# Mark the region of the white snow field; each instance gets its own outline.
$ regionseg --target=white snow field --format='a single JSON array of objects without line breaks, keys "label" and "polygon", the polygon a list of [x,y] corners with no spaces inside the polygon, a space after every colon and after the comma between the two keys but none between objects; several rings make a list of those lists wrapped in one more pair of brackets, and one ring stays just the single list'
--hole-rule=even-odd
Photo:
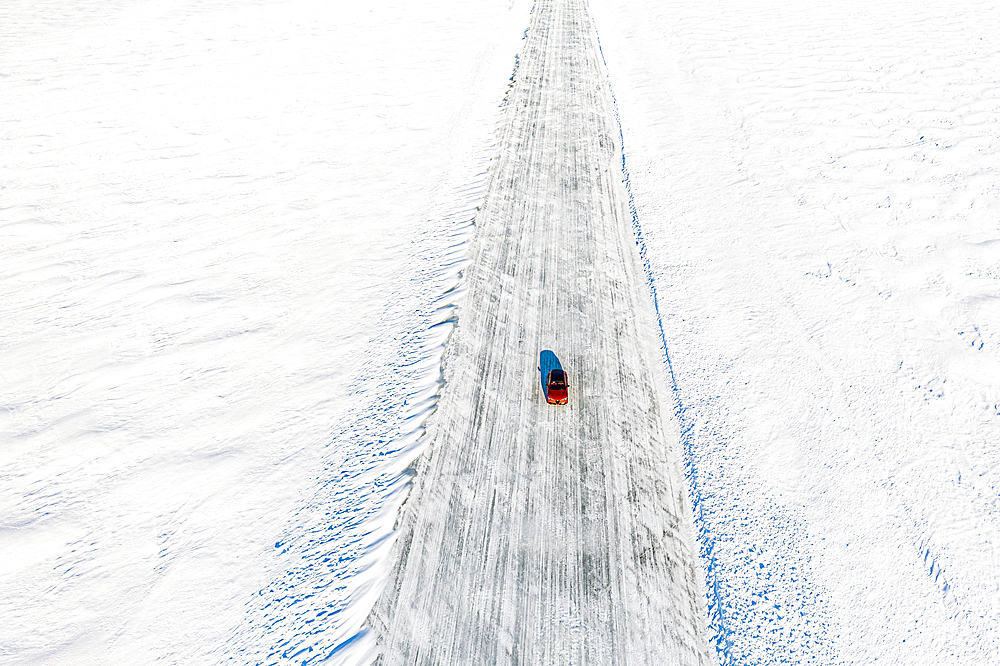
[{"label": "white snow field", "polygon": [[671,363],[707,583],[711,630],[723,664],[1000,664],[1000,78],[1000,5],[984,2],[790,2],[646,1],[619,3],[591,0],[623,126],[625,160]]},{"label": "white snow field", "polygon": [[436,391],[443,326],[433,329],[441,297],[455,284],[460,250],[481,191],[498,112],[531,5],[454,1],[335,3],[312,1],[0,2],[0,570],[0,664],[296,663],[326,655],[357,630],[374,601],[365,597],[385,566],[381,554],[400,499],[400,475]]},{"label": "white snow field", "polygon": [[[496,355],[523,348],[516,391],[491,390],[480,412],[459,412],[473,366],[447,365],[439,404],[442,350],[461,304],[448,359],[469,358],[478,259],[511,242],[483,196],[503,159],[523,178],[555,179],[568,171],[529,172],[503,144],[504,97],[517,53],[540,42],[530,0],[373,0],[357,3],[310,0],[4,0],[0,13],[0,664],[358,664],[392,660],[419,642],[460,664],[491,658],[442,651],[461,626],[511,627],[474,616],[504,599],[521,598],[525,617],[552,621],[496,636],[494,655],[527,654],[526,663],[642,663],[664,647],[655,637],[684,629],[638,623],[669,608],[676,590],[699,586],[710,660],[725,664],[1000,664],[1000,178],[1000,6],[986,2],[650,0],[588,0],[616,105],[570,105],[551,129],[577,136],[604,172],[576,172],[576,185],[600,184],[635,227],[633,256],[620,225],[590,246],[569,232],[529,251],[498,294],[526,291],[532,250],[558,265],[586,247],[595,287],[614,283],[621,321],[589,322],[593,302],[538,289],[527,297],[571,304],[574,329],[497,330]],[[391,552],[432,496],[455,489],[431,475],[438,434],[472,416],[524,414],[539,420],[543,441],[601,420],[583,409],[616,388],[609,372],[616,324],[641,362],[627,381],[654,380],[615,428],[643,427],[684,458],[687,510],[693,512],[691,579],[637,578],[635,569],[607,567],[609,606],[637,621],[607,629],[600,616],[557,612],[596,595],[543,597],[542,578],[497,579],[462,596],[451,580],[412,589],[411,615],[384,612],[404,566]],[[589,493],[612,533],[670,508],[647,503],[629,514],[614,482],[602,497],[583,475],[574,487],[572,456],[553,456],[541,474],[510,479],[535,493],[503,508],[512,519],[547,518],[521,530],[537,548],[525,562],[552,562],[594,546],[594,528],[554,518],[561,490]],[[571,380],[569,409],[541,404],[536,345],[559,353]],[[535,208],[564,225],[585,189]],[[549,56],[581,47],[581,30],[549,39]],[[611,153],[585,143],[587,127],[614,134]],[[479,477],[485,485],[520,468],[514,455]],[[569,565],[547,580],[594,582]],[[645,489],[672,482],[651,465]],[[551,71],[579,73],[581,64],[553,59]],[[448,446],[489,450],[489,442],[455,439]],[[424,452],[403,521],[392,530]],[[625,189],[618,188],[609,159],[625,166]],[[469,483],[455,501],[473,500],[484,488]],[[498,441],[519,442],[516,432],[499,428]],[[633,602],[653,585],[668,593]],[[470,223],[482,203],[481,237]]]}]

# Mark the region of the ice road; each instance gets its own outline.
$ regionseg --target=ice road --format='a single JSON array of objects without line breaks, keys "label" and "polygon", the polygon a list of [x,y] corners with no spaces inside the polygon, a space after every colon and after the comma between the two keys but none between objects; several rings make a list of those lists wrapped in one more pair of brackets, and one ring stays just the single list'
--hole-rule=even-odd
[{"label": "ice road", "polygon": [[[458,324],[443,362],[446,382],[437,417],[428,425],[433,444],[418,465],[416,486],[404,510],[395,552],[398,562],[370,618],[385,664],[513,664],[518,663],[709,664],[703,607],[676,430],[666,396],[656,323],[635,240],[622,179],[620,134],[596,36],[584,0],[542,0],[535,6],[509,93],[499,143],[472,246],[466,298],[459,310]],[[565,408],[544,404],[539,376],[541,351],[553,352],[567,372],[571,399]]]}]

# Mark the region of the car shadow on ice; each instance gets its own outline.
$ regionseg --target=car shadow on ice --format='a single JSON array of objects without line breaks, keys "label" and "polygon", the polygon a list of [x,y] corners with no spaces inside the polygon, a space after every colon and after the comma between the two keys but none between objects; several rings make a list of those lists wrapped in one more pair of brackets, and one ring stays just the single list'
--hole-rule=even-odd
[{"label": "car shadow on ice", "polygon": [[544,395],[546,388],[546,381],[549,371],[556,369],[562,369],[561,363],[555,353],[550,350],[544,350],[540,352],[539,365],[541,387]]}]

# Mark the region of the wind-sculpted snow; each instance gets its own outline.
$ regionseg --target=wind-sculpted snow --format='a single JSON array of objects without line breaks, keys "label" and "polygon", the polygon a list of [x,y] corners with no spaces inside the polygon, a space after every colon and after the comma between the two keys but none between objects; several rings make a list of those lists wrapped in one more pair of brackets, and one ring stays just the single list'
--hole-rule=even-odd
[{"label": "wind-sculpted snow", "polygon": [[[548,0],[536,4],[506,106],[506,114],[476,231],[458,325],[444,357],[445,386],[439,410],[429,426],[432,444],[417,466],[417,486],[404,508],[395,553],[399,563],[370,619],[381,649],[381,664],[709,664],[704,636],[703,593],[698,579],[677,431],[666,398],[656,321],[636,247],[622,181],[619,132],[591,21],[581,0]],[[546,405],[542,395],[540,363],[566,369],[570,394],[568,407]]]}]

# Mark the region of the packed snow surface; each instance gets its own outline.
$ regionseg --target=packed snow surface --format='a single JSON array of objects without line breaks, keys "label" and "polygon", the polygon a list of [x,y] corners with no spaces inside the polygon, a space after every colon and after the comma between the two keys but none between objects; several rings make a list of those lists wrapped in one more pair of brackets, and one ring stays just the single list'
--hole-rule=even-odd
[{"label": "packed snow surface", "polygon": [[[703,608],[679,438],[669,400],[654,310],[635,241],[621,169],[620,135],[596,37],[584,0],[539,0],[535,3],[504,116],[465,276],[468,290],[457,311],[458,322],[444,358],[444,392],[429,427],[430,449],[416,469],[416,487],[405,508],[394,557],[399,562],[371,619],[385,665],[600,664],[709,665]],[[543,386],[548,369],[564,368],[570,395],[566,407],[546,404]]]},{"label": "packed snow surface", "polygon": [[[375,637],[363,621],[392,582],[394,526],[416,456],[428,470],[434,433],[457,418],[463,381],[446,384],[437,413],[442,346],[454,327],[449,306],[473,294],[473,219],[504,152],[501,102],[533,17],[529,0],[424,0],[333,3],[316,0],[7,0],[0,4],[0,607],[0,664],[360,663],[372,660]],[[651,0],[589,1],[615,106],[572,109],[569,131],[608,122],[642,261],[616,293],[650,299],[657,317],[622,315],[621,324],[660,345],[663,445],[682,450],[708,640],[722,664],[1000,664],[1000,177],[1000,6],[984,2]],[[536,411],[580,428],[601,381],[600,353],[561,352],[555,335],[524,351],[517,391],[491,393],[488,409]],[[543,412],[537,363],[549,347],[568,370],[571,404],[562,412]],[[538,629],[565,640],[586,626],[571,614]],[[555,549],[568,525],[540,524],[536,542]],[[418,477],[412,502],[449,487]],[[633,624],[614,638],[646,655]],[[561,259],[561,237],[531,251]],[[460,314],[449,354],[458,348],[469,313]],[[646,504],[622,524],[663,508]],[[460,604],[486,603],[474,587]],[[546,649],[527,632],[525,651]],[[645,396],[630,419],[647,419]],[[570,46],[555,36],[551,54]]]}]

